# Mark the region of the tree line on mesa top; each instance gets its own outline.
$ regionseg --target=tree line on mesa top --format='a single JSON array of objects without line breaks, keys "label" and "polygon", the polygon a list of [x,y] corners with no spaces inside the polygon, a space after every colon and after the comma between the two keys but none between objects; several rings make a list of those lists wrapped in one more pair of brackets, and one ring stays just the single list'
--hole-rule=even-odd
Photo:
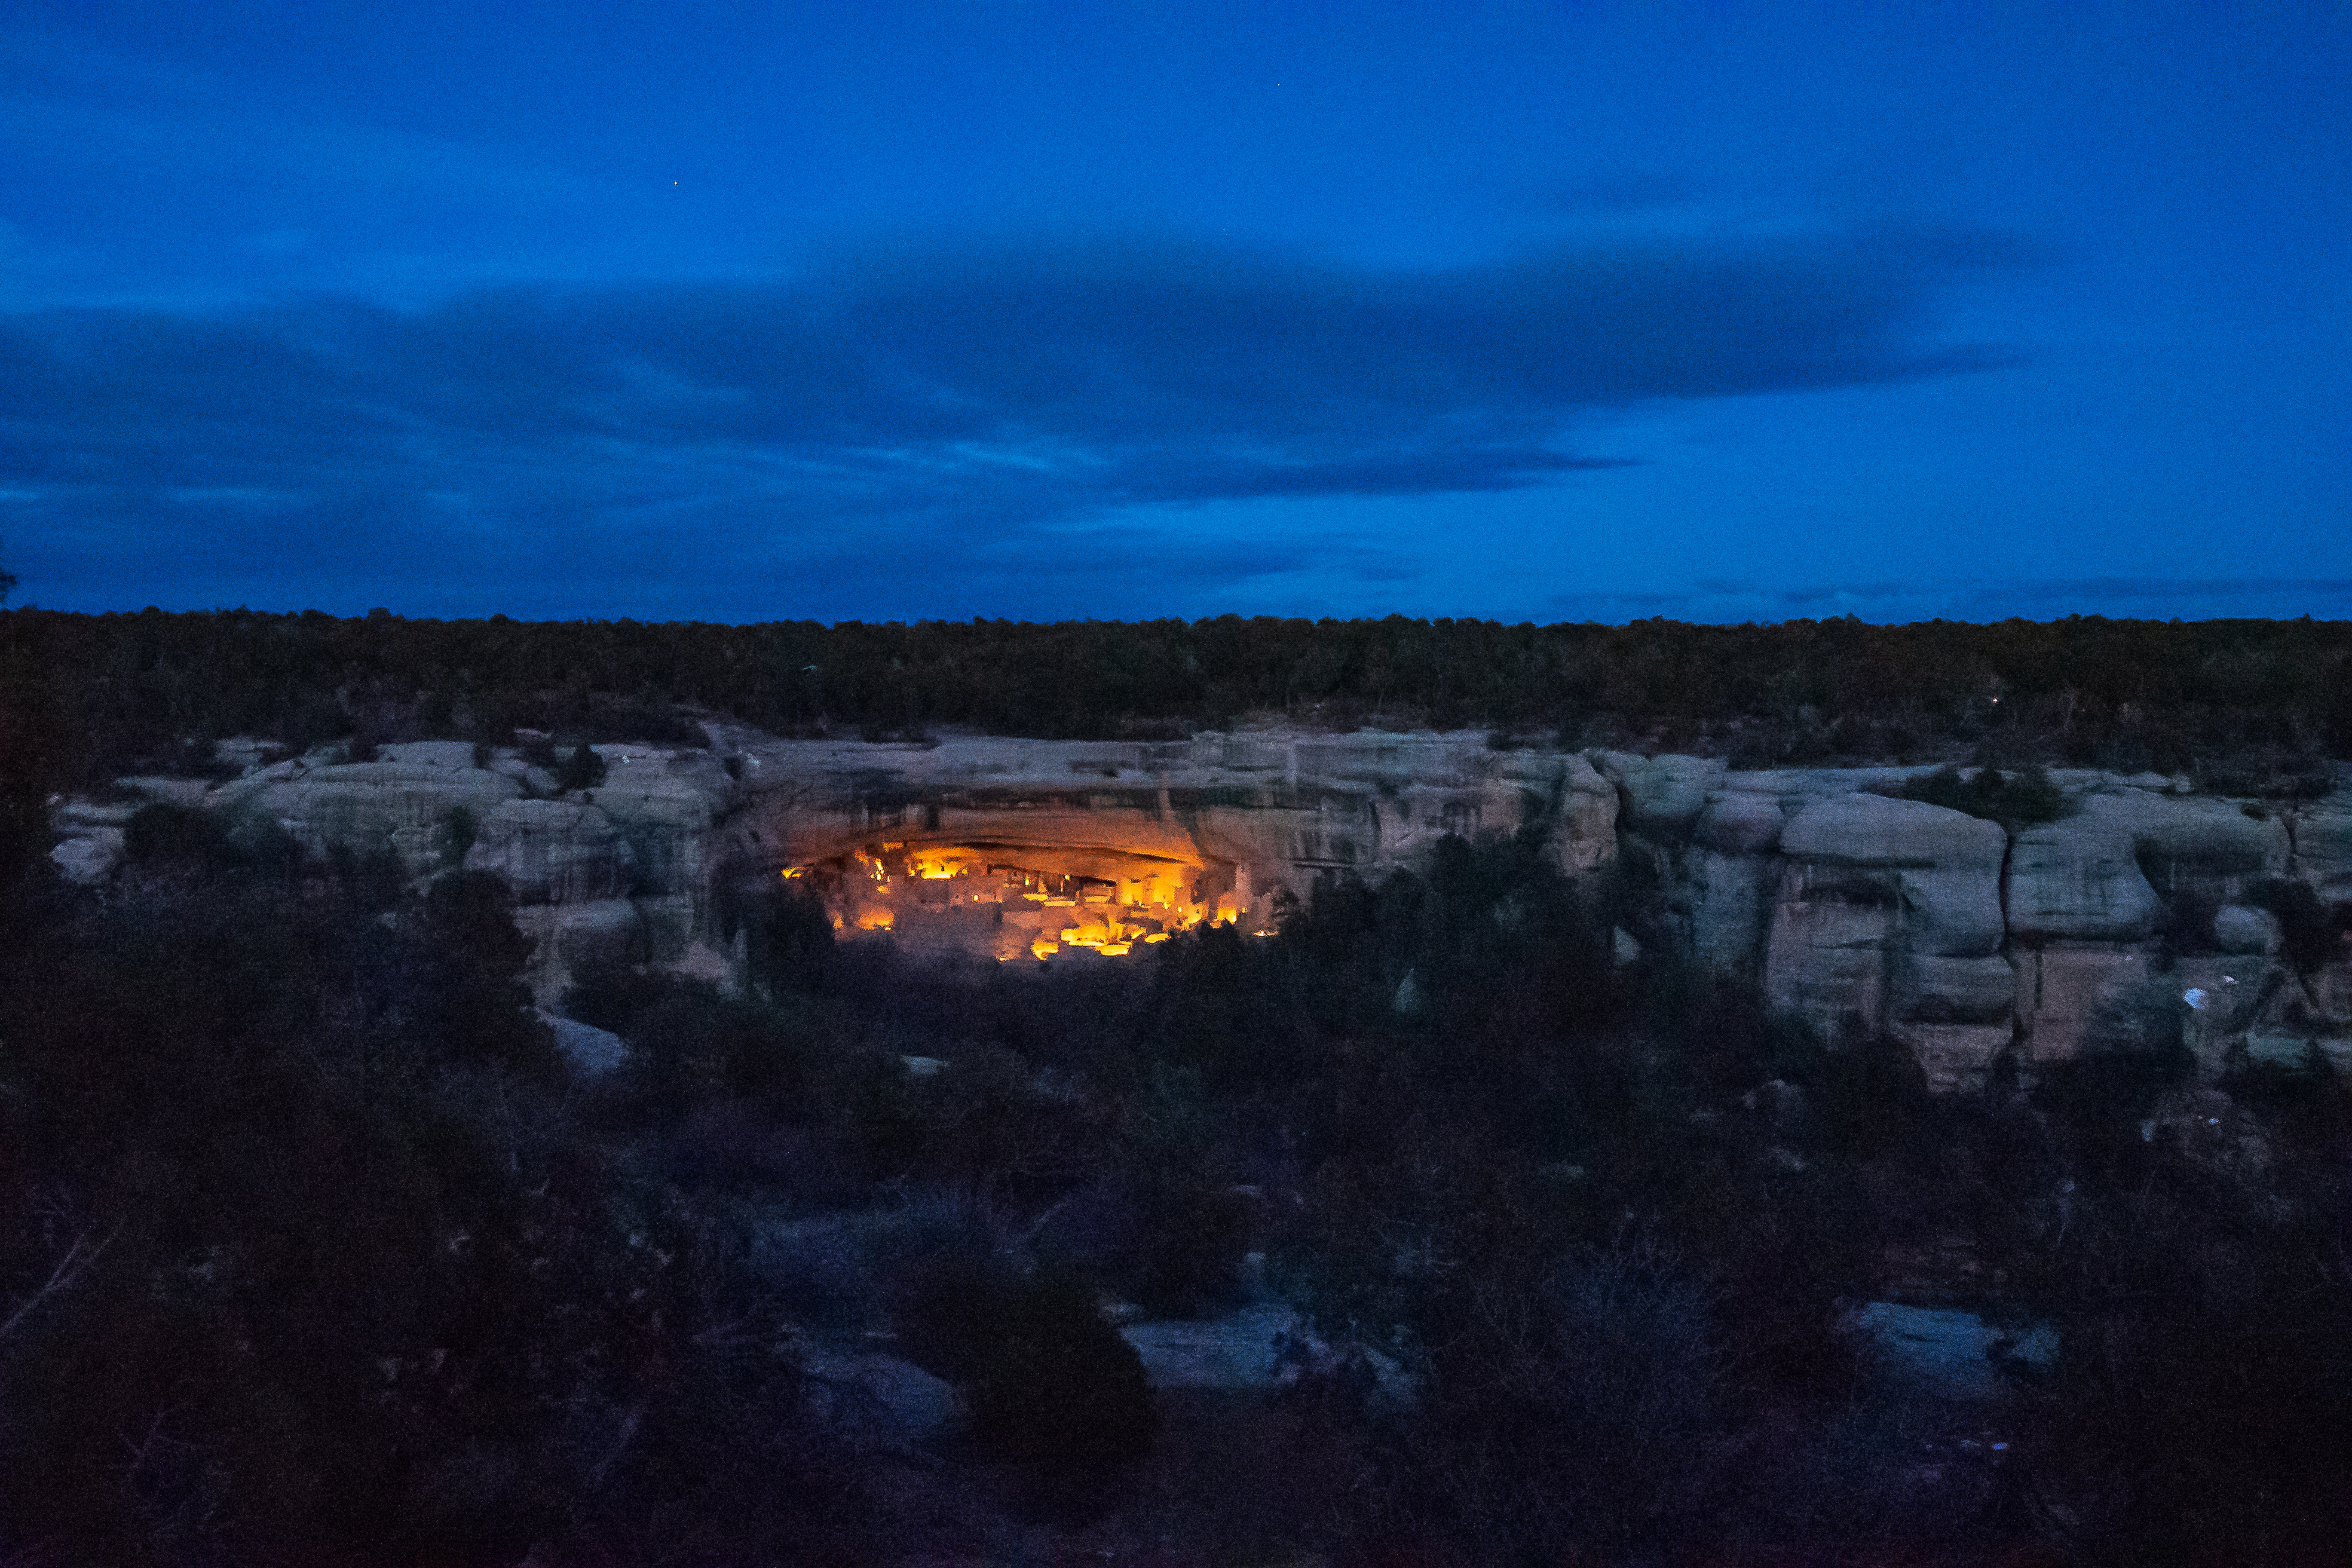
[{"label": "tree line on mesa top", "polygon": [[2352,622],[2058,620],[1869,626],[1852,618],[1727,626],[1646,621],[1623,626],[1222,617],[1188,622],[670,623],[426,619],[235,611],[84,615],[22,608],[0,614],[0,647],[38,677],[67,731],[76,776],[204,766],[213,740],[238,734],[295,745],[454,737],[506,744],[518,726],[579,740],[701,741],[695,718],[719,717],[783,735],[917,739],[945,726],[1045,738],[1167,740],[1273,716],[1334,730],[1490,727],[1499,744],[1612,745],[1726,755],[1737,765],[1990,759],[2144,771],[2218,770],[2253,793],[2306,789],[2315,760],[2352,756]]}]

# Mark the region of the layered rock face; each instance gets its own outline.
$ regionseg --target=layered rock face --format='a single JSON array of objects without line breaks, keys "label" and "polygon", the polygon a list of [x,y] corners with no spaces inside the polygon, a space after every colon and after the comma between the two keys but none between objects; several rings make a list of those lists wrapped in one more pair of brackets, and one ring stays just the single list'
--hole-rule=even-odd
[{"label": "layered rock face", "polygon": [[[647,963],[716,980],[740,979],[742,958],[723,930],[723,893],[789,874],[817,887],[845,933],[888,931],[903,947],[1034,962],[1059,954],[1118,954],[1200,922],[1269,931],[1279,909],[1332,871],[1376,877],[1421,859],[1447,834],[1478,840],[1540,825],[1564,872],[1589,876],[1615,858],[1618,792],[1582,755],[1489,749],[1484,733],[1321,736],[1264,731],[1169,744],[1108,744],[962,737],[934,745],[792,741],[713,725],[709,748],[600,745],[604,782],[568,794],[517,753],[444,742],[387,746],[371,763],[342,763],[331,750],[250,768],[236,781],[121,780],[131,794],[205,805],[236,822],[271,820],[312,854],[391,855],[416,879],[461,867],[498,874],[515,893],[518,925],[537,942],[530,978],[543,1004],[598,965]],[[102,879],[119,857],[130,805],[65,804],[54,858],[75,879]]]},{"label": "layered rock face", "polygon": [[[713,725],[708,748],[603,744],[604,782],[568,793],[517,754],[444,742],[385,747],[376,761],[349,764],[328,753],[250,767],[240,780],[123,780],[131,792],[276,823],[310,850],[392,855],[415,879],[460,867],[497,874],[514,890],[542,1003],[592,968],[651,963],[723,982],[740,980],[743,956],[724,930],[722,893],[792,876],[817,889],[845,935],[884,932],[907,949],[1030,963],[1124,955],[1201,922],[1263,931],[1320,877],[1418,866],[1446,835],[1480,840],[1538,826],[1564,874],[1588,879],[1626,861],[1659,893],[1637,946],[1755,980],[1771,1005],[1805,1018],[1833,1042],[1885,1031],[1911,1046],[1939,1089],[1969,1088],[2006,1051],[2026,1065],[2183,1039],[2211,1071],[2237,1049],[2296,1060],[2312,1046],[2343,1056],[2352,1018],[2352,973],[2340,948],[2295,970],[2270,910],[2282,882],[2305,882],[2326,908],[2352,900],[2352,790],[2290,807],[2195,796],[2154,775],[2058,773],[2069,811],[2060,821],[2018,830],[1894,795],[1923,768],[1729,770],[1717,759],[1492,749],[1483,732],[1320,735],[1273,729],[1124,745],[959,736],[929,745],[795,741]],[[119,854],[126,805],[63,804],[56,861],[78,880],[102,878]]]},{"label": "layered rock face", "polygon": [[2284,959],[2279,919],[2257,904],[2296,880],[2313,888],[2323,910],[2347,902],[2351,795],[2292,806],[2183,795],[2174,781],[2076,771],[2056,773],[2068,814],[2013,834],[1958,811],[1888,796],[1919,770],[1804,770],[1718,773],[1684,834],[1679,812],[1643,815],[1636,795],[1668,759],[1651,759],[1643,771],[1599,758],[1627,794],[1627,847],[1651,856],[1671,892],[1671,917],[1689,954],[1716,972],[1755,976],[1771,1005],[1805,1018],[1833,1040],[1885,1031],[1911,1047],[1938,1089],[1978,1086],[1993,1059],[2011,1050],[2021,1066],[2185,1042],[2207,1074],[2219,1074],[2236,1049],[2286,1062],[2311,1048],[2352,1061],[2352,972],[2342,946],[2299,971]]},{"label": "layered rock face", "polygon": [[961,950],[1021,963],[1082,952],[1118,956],[1202,922],[1267,932],[1285,902],[1307,899],[1317,878],[1337,872],[1373,877],[1418,861],[1449,833],[1475,840],[1541,824],[1564,871],[1585,876],[1614,858],[1617,793],[1581,756],[1490,750],[1483,733],[1322,736],[1262,731],[1169,743],[1108,744],[968,738],[928,747],[780,742],[730,732],[752,800],[739,856],[814,881],[845,930],[887,931],[916,950]]}]

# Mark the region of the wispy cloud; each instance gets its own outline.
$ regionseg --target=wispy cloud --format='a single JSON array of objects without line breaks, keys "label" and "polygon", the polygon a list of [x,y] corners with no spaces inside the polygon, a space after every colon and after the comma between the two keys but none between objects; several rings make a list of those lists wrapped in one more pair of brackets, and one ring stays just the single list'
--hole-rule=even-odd
[{"label": "wispy cloud", "polygon": [[[843,570],[903,552],[902,572],[1012,572],[1066,523],[1139,505],[1346,496],[1412,496],[1523,489],[1640,457],[1580,450],[1580,432],[1596,412],[1647,403],[1895,383],[2002,363],[1999,351],[1937,339],[1937,311],[1953,286],[2021,261],[1998,238],[1970,232],[1906,230],[1564,251],[1442,271],[1384,271],[1158,237],[876,245],[788,277],[626,288],[500,287],[415,310],[320,298],[221,312],[70,308],[0,317],[0,474],[20,522],[144,562],[149,582],[190,547],[212,561],[365,575],[398,562],[467,560],[491,573],[564,572],[589,556],[649,574]],[[1237,578],[1293,566],[1298,543],[1242,552],[1205,544],[1184,570]]]}]

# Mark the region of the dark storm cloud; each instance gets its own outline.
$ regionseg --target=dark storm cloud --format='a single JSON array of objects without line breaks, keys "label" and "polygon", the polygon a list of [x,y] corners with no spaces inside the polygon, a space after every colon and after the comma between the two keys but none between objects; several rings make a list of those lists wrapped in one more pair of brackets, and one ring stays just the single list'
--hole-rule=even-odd
[{"label": "dark storm cloud", "polygon": [[[17,528],[53,532],[62,554],[137,553],[150,584],[180,558],[237,572],[406,582],[460,559],[474,572],[563,574],[590,554],[614,571],[676,576],[682,553],[751,574],[856,566],[897,551],[927,570],[1011,570],[1060,525],[1131,503],[1507,490],[1619,460],[1572,450],[1580,420],[1633,404],[1906,381],[2000,363],[1990,351],[1933,341],[1942,297],[1956,283],[2026,259],[1981,234],[1910,230],[1734,244],[1656,244],[1443,270],[1380,271],[1192,244],[1131,241],[874,246],[787,279],[602,289],[514,286],[469,293],[420,312],[316,299],[214,316],[127,309],[51,310],[0,323],[0,412]],[[1285,553],[1204,545],[1186,570],[1248,576]]]}]

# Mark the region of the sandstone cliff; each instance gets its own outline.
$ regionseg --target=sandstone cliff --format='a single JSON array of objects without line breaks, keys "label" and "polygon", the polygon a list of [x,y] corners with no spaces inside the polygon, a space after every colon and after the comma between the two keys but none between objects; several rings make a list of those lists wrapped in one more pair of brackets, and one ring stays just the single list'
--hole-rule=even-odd
[{"label": "sandstone cliff", "polygon": [[[2294,1062],[2313,1046],[2345,1060],[2352,1030],[2352,971],[2343,948],[2288,955],[2274,906],[2284,886],[2307,886],[2323,910],[2352,901],[2352,789],[2294,805],[2203,797],[2159,776],[2059,772],[2065,815],[2021,830],[1895,795],[1920,768],[1729,770],[1717,759],[1491,748],[1483,731],[1324,735],[1270,728],[1160,743],[1066,742],[964,736],[930,745],[792,741],[714,724],[708,746],[603,745],[604,781],[570,793],[517,754],[441,742],[389,747],[356,764],[330,752],[248,766],[239,780],[122,780],[129,798],[170,798],[278,825],[311,852],[390,853],[417,879],[461,866],[503,878],[537,946],[531,976],[543,1003],[597,965],[648,963],[728,982],[742,974],[721,913],[731,888],[805,877],[847,934],[885,932],[906,948],[1024,962],[1124,954],[1202,921],[1263,931],[1320,877],[1415,866],[1447,834],[1475,840],[1538,828],[1563,873],[1591,884],[1629,870],[1652,889],[1638,947],[1745,977],[1834,1041],[1884,1030],[1911,1046],[1939,1089],[1971,1087],[2005,1051],[2025,1065],[2182,1039],[2210,1074],[2238,1051]],[[66,802],[58,810],[56,862],[69,878],[103,879],[118,856],[130,805]]]}]

